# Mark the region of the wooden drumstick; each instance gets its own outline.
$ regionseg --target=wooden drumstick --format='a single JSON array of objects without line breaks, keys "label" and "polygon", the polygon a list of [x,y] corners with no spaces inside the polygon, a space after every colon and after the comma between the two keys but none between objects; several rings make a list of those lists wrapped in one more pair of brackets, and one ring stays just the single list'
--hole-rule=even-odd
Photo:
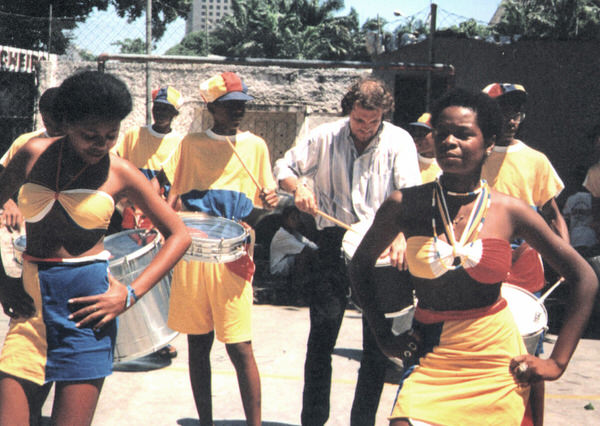
[{"label": "wooden drumstick", "polygon": [[[225,138],[232,150],[251,179],[261,193],[263,189],[260,185],[257,180],[249,169],[233,144],[226,135]],[[352,227],[345,223],[319,210],[315,212],[320,215],[334,223],[339,226],[345,229],[355,231]]]},{"label": "wooden drumstick", "polygon": [[262,187],[249,169],[246,165],[242,158],[233,144],[227,136],[225,136],[226,140],[229,144],[234,153],[249,176],[259,191],[260,192],[264,191]]},{"label": "wooden drumstick", "polygon": [[358,231],[353,228],[349,225],[317,209],[316,212],[319,215],[329,220],[339,226],[347,230],[358,232]]}]

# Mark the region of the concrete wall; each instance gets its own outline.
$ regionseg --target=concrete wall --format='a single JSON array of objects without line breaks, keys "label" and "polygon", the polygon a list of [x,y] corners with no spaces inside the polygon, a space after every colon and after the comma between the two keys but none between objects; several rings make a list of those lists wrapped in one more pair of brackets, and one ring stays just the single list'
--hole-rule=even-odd
[{"label": "concrete wall", "polygon": [[[372,70],[358,69],[296,69],[290,68],[200,64],[155,64],[151,66],[152,88],[171,84],[183,94],[185,101],[174,123],[174,128],[183,134],[204,129],[211,125],[198,89],[200,82],[220,72],[233,71],[240,75],[249,88],[249,93],[257,99],[248,103],[247,118],[241,127],[266,136],[274,134],[284,121],[294,128],[294,137],[274,138],[266,139],[271,151],[272,160],[278,158],[294,141],[295,137],[303,135],[307,130],[323,122],[335,120],[341,114],[340,100],[351,84],[359,77],[370,74]],[[120,77],[129,87],[134,100],[134,110],[122,123],[122,129],[145,123],[145,64],[108,61],[105,70]],[[59,85],[65,77],[75,72],[87,69],[97,69],[96,62],[49,61],[43,65],[40,77],[40,92],[51,86]],[[286,129],[281,134],[289,135],[290,130]]]}]

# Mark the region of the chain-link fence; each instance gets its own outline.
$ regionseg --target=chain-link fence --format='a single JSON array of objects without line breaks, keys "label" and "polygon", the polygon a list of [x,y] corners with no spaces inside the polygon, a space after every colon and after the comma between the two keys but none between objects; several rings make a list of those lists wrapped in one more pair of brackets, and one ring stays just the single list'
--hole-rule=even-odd
[{"label": "chain-link fence", "polygon": [[[113,8],[106,11],[98,11],[92,14],[85,22],[80,24],[72,32],[74,45],[77,53],[85,55],[96,56],[102,53],[145,53],[146,27],[145,18],[142,17],[131,23],[125,18],[119,18]],[[186,24],[184,18],[180,18],[168,25],[165,34],[153,46],[152,53],[162,55],[170,48],[178,44],[184,38]]]},{"label": "chain-link fence", "polygon": [[[400,17],[386,23],[383,29],[383,35],[382,50],[390,52],[409,44],[425,41],[430,33],[432,8],[427,7],[411,15]],[[469,36],[473,36],[478,27],[478,35],[487,33],[483,29],[488,27],[488,23],[471,18],[459,15],[437,7],[435,9],[435,26],[436,32],[446,31],[450,30],[456,33],[463,33]]]},{"label": "chain-link fence", "polygon": [[[112,6],[105,11],[94,10],[83,22],[71,17],[53,16],[51,7],[38,17],[0,11],[0,45],[47,51],[66,55],[70,59],[94,60],[100,53],[145,53],[146,27],[144,15],[131,23],[125,18],[120,18]],[[163,36],[153,44],[152,54],[164,54],[169,48],[178,44],[184,36],[186,24],[184,18],[179,18],[169,24]]]},{"label": "chain-link fence", "polygon": [[[82,23],[75,19],[52,15],[52,8],[48,9],[46,16],[28,16],[0,11],[0,23],[4,28],[0,33],[12,33],[9,39],[0,40],[0,44],[54,52],[63,52],[71,59],[81,59],[92,60],[102,53],[145,53],[146,24],[144,15],[130,23],[127,18],[120,18],[114,8],[111,6],[105,11],[94,10]],[[387,46],[387,50],[395,49],[409,43],[425,39],[429,30],[430,16],[430,8],[425,8],[412,15],[401,17],[385,24],[385,31],[393,35],[392,44]],[[165,34],[153,44],[152,53],[156,55],[163,55],[172,47],[180,43],[186,33],[186,22],[182,17],[167,25]],[[438,8],[436,16],[437,31],[457,27],[468,21],[485,27],[486,22],[478,21]]]}]

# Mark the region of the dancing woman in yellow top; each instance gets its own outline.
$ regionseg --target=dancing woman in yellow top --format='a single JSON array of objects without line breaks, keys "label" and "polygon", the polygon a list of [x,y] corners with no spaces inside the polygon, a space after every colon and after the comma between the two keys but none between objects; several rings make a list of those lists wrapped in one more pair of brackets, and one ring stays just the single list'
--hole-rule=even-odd
[{"label": "dancing woman in yellow top", "polygon": [[[12,317],[0,359],[0,425],[37,424],[41,408],[52,383],[56,384],[52,418],[52,424],[87,425],[91,423],[104,378],[112,372],[112,360],[116,331],[116,318],[147,292],[172,268],[190,244],[190,239],[182,222],[153,189],[145,177],[129,162],[109,153],[116,141],[121,121],[131,110],[131,97],[125,84],[112,75],[88,71],[71,76],[62,83],[57,94],[55,108],[60,112],[64,137],[31,140],[21,148],[0,176],[0,205],[19,189],[18,203],[26,222],[27,244],[23,265],[23,288],[14,288],[0,282],[0,299],[6,312]],[[108,274],[109,253],[104,249],[103,240],[114,209],[114,199],[121,195],[126,196],[143,209],[165,238],[163,246],[147,268],[127,287]]]},{"label": "dancing woman in yellow top", "polygon": [[[480,178],[482,165],[492,148],[500,127],[500,113],[495,101],[484,95],[457,90],[443,97],[432,111],[436,159],[444,173],[434,182],[394,192],[380,208],[372,225],[357,250],[349,267],[353,288],[382,349],[388,356],[401,357],[407,367],[390,419],[392,425],[441,425],[487,424],[510,425],[531,424],[531,417],[527,411],[530,383],[541,380],[556,380],[563,373],[582,333],[591,310],[598,284],[594,272],[569,244],[552,232],[541,216],[521,201],[493,190]],[[517,236],[525,238],[573,287],[571,307],[549,359],[545,360],[527,354],[515,322],[500,292],[502,283],[511,266],[510,242]],[[377,310],[370,287],[370,273],[379,255],[399,232],[404,232],[407,240],[406,259],[414,284],[418,301],[412,330],[395,337],[386,325],[384,314]]]}]

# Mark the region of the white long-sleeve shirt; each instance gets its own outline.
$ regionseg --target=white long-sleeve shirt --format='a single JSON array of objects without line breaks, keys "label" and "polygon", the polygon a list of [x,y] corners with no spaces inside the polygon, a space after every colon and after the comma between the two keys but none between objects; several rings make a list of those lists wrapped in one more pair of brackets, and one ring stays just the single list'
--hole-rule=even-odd
[{"label": "white long-sleeve shirt", "polygon": [[[420,184],[421,180],[416,149],[412,139],[408,132],[387,122],[383,122],[381,128],[361,155],[358,154],[350,133],[349,119],[346,118],[319,126],[310,133],[308,137],[286,152],[284,156],[275,162],[274,173],[278,181],[291,177],[306,177],[312,180],[314,193],[320,210],[345,223],[350,224],[364,220],[371,220],[382,203],[393,191],[401,188]],[[335,224],[318,215],[316,221],[319,230]]]}]

